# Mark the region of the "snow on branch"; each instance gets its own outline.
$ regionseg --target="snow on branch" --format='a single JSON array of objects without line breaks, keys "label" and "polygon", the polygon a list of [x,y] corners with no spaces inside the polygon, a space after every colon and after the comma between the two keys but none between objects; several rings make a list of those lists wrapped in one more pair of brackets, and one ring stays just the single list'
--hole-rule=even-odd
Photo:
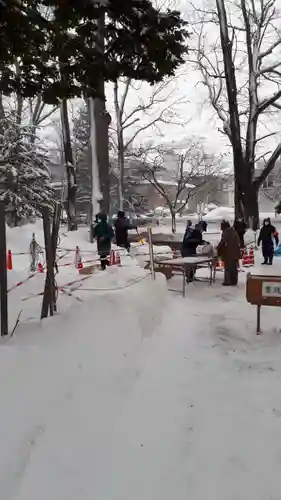
[{"label": "snow on branch", "polygon": [[30,133],[28,127],[18,126],[16,116],[13,120],[5,118],[0,121],[0,199],[6,203],[7,220],[10,225],[16,225],[36,216],[39,212],[42,206],[51,206],[53,198],[53,192],[51,186],[51,178],[48,166],[47,152],[35,145],[30,141]]}]

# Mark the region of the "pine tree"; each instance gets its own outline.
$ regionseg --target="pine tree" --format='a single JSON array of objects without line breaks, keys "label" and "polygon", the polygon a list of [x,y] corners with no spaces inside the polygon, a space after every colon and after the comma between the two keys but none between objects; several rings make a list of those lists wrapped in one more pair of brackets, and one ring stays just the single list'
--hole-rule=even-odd
[{"label": "pine tree", "polygon": [[24,127],[17,127],[14,122],[6,118],[3,124],[3,119],[0,128],[0,199],[6,203],[7,223],[14,226],[26,222],[39,214],[42,206],[50,205],[53,198],[53,194],[50,183],[51,179],[48,167],[48,162],[45,152],[39,150],[30,140],[30,135],[28,129]]},{"label": "pine tree", "polygon": [[[177,11],[158,12],[152,5],[151,0],[132,0],[128,1],[110,0],[101,3],[90,0],[28,0],[21,2],[17,0],[9,0],[9,2],[0,2],[0,58],[1,62],[0,79],[1,90],[6,95],[19,91],[24,97],[31,97],[41,94],[46,103],[53,103],[62,97],[69,98],[85,95],[95,97],[99,95],[100,81],[114,81],[122,75],[152,83],[160,81],[166,76],[173,75],[178,67],[184,62],[187,35],[186,24]],[[98,20],[105,15],[105,51],[101,52],[97,39]],[[18,63],[19,71],[15,70],[15,59]]]},{"label": "pine tree", "polygon": [[[160,81],[166,76],[174,75],[176,70],[185,61],[187,32],[186,23],[177,11],[160,12],[154,8],[150,0],[133,0],[120,2],[120,0],[39,0],[1,0],[0,5],[0,89],[5,96],[17,93],[29,98],[40,95],[45,103],[56,103],[61,99],[66,110],[65,99],[84,96],[105,99],[102,90],[106,81],[115,81],[122,76],[146,81],[152,84]],[[74,217],[75,208],[76,182],[69,135],[65,140],[65,160],[68,177],[68,198],[70,226],[76,228]],[[99,29],[101,18],[104,22],[101,36]]]}]

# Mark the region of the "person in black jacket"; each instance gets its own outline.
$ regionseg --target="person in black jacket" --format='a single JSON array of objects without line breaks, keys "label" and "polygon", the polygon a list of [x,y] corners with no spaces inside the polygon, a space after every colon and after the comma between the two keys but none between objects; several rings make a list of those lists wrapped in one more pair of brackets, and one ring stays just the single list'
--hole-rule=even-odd
[{"label": "person in black jacket", "polygon": [[206,221],[202,220],[201,222],[200,220],[200,224],[202,228],[203,233],[204,232],[207,232],[207,226],[208,226]]},{"label": "person in black jacket", "polygon": [[125,217],[125,215],[124,211],[119,210],[118,213],[117,219],[115,222],[115,231],[116,245],[120,247],[124,247],[129,253],[130,249],[130,244],[128,238],[128,231],[131,229],[137,229],[137,226],[130,224],[129,220]]},{"label": "person in black jacket", "polygon": [[277,247],[279,243],[279,239],[278,234],[275,227],[271,223],[270,218],[264,219],[262,228],[261,228],[258,240],[258,247],[262,242],[262,252],[264,259],[263,265],[272,265],[274,253],[274,239]]},{"label": "person in black jacket", "polygon": [[202,245],[203,241],[202,234],[202,228],[200,224],[196,224],[194,228],[191,226],[187,226],[183,240],[181,252],[183,257],[193,256],[196,255],[196,250],[199,245]]},{"label": "person in black jacket", "polygon": [[104,271],[109,264],[108,256],[109,257],[111,249],[111,242],[114,236],[114,233],[111,225],[107,221],[107,215],[104,213],[99,213],[96,218],[96,222],[92,229],[93,231],[93,237],[97,239],[97,244],[98,252],[100,257],[101,265],[101,269]]},{"label": "person in black jacket", "polygon": [[[181,251],[182,257],[188,257],[196,255],[196,251],[198,246],[203,244],[202,231],[202,227],[200,224],[196,224],[194,228],[188,224],[187,226],[183,240],[182,245]],[[193,282],[195,275],[195,268],[186,268],[186,280],[189,282]]]}]

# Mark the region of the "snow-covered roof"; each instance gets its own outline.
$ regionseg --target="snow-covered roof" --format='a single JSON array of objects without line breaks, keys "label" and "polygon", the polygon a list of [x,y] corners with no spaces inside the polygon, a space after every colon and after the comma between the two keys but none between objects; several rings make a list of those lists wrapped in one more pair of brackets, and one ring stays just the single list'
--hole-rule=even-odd
[{"label": "snow-covered roof", "polygon": [[[178,182],[171,180],[157,179],[157,182],[162,185],[172,186],[176,187],[178,186]],[[149,184],[153,184],[153,182],[149,182],[151,181],[144,179],[146,180],[139,181],[138,184],[145,184],[145,185]],[[196,186],[192,184],[188,183],[185,183],[185,187],[188,189],[194,189]]]}]

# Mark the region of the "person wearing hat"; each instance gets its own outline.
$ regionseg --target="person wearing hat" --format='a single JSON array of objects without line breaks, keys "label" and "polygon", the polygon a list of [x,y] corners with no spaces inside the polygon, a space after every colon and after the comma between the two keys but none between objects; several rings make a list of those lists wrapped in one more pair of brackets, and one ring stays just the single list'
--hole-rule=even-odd
[{"label": "person wearing hat", "polygon": [[128,239],[128,231],[132,229],[137,229],[137,226],[130,223],[130,222],[125,216],[125,212],[119,209],[118,213],[117,218],[114,225],[115,225],[115,232],[116,244],[117,246],[125,248],[129,253],[130,249],[130,243]]},{"label": "person wearing hat", "polygon": [[272,265],[273,261],[274,251],[274,239],[277,247],[279,243],[278,233],[275,227],[271,223],[270,218],[264,219],[262,228],[261,228],[257,244],[259,246],[262,242],[262,252],[264,260],[263,265]]},{"label": "person wearing hat", "polygon": [[100,257],[101,265],[101,269],[104,271],[109,264],[109,257],[111,249],[111,243],[114,236],[114,232],[111,225],[107,222],[107,215],[101,211],[96,217],[96,222],[93,228],[93,236],[97,241],[97,245],[98,253]]},{"label": "person wearing hat", "polygon": [[224,263],[224,279],[223,286],[236,286],[238,283],[238,268],[240,256],[240,241],[239,236],[234,228],[230,226],[229,222],[224,220],[221,224],[221,228],[222,234],[221,239],[217,248],[217,253]]}]

